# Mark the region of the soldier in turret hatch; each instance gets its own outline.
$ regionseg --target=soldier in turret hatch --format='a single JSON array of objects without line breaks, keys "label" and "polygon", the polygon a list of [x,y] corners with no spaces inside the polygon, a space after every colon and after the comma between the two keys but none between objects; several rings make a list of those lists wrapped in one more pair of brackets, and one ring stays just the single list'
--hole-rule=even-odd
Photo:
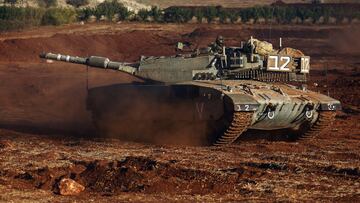
[{"label": "soldier in turret hatch", "polygon": [[223,36],[219,35],[216,39],[216,41],[210,45],[211,50],[209,50],[213,53],[218,54],[223,54],[224,40]]}]

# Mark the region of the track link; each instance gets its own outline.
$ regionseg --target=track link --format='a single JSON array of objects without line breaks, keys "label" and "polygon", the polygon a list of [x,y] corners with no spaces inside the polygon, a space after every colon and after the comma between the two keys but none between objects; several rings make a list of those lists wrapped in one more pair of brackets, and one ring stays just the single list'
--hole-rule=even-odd
[{"label": "track link", "polygon": [[216,146],[221,146],[230,144],[234,142],[241,134],[247,130],[248,126],[252,125],[251,124],[253,112],[235,112],[231,123],[226,131],[224,132],[222,136],[218,138],[216,142],[213,144]]},{"label": "track link", "polygon": [[321,111],[323,112],[319,112],[319,117],[315,124],[311,127],[308,131],[301,135],[300,139],[303,140],[307,140],[311,139],[315,137],[323,131],[325,130],[332,125],[335,119],[336,113],[335,111]]}]

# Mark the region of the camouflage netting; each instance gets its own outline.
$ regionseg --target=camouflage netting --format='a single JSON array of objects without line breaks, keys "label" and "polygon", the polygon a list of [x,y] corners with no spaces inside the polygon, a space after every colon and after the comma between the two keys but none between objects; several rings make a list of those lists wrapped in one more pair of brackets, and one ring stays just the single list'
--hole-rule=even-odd
[{"label": "camouflage netting", "polygon": [[[257,39],[253,39],[253,43],[255,48],[254,52],[261,55],[276,54],[284,55],[288,55],[294,57],[299,57],[304,56],[303,52],[297,49],[287,47],[280,50],[278,50],[274,49],[272,44],[266,41],[262,41]],[[247,43],[247,47],[250,47],[251,42],[250,39]]]},{"label": "camouflage netting", "polygon": [[277,53],[283,55],[288,55],[294,57],[299,57],[304,56],[303,52],[300,51],[300,50],[292,48],[287,47],[282,49]]},{"label": "camouflage netting", "polygon": [[[272,44],[268,42],[264,41],[261,41],[257,39],[253,39],[253,43],[255,48],[255,53],[262,55],[266,55],[272,53],[276,52],[275,51],[273,48]],[[252,44],[251,43],[250,39],[248,42],[248,45]]]}]

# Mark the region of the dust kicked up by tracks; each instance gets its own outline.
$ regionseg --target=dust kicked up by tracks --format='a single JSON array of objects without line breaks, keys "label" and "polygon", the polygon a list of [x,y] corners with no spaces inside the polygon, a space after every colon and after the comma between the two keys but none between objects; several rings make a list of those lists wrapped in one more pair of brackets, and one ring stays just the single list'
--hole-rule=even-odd
[{"label": "dust kicked up by tracks", "polygon": [[[139,81],[133,77],[112,71],[90,70],[75,65],[49,64],[39,61],[37,54],[44,50],[82,56],[93,55],[108,56],[113,59],[128,61],[136,60],[140,54],[151,55],[174,55],[173,45],[178,41],[188,41],[200,46],[206,45],[220,33],[228,39],[227,44],[238,45],[239,41],[253,35],[265,39],[269,36],[266,27],[254,27],[222,25],[159,25],[123,24],[119,25],[87,25],[83,27],[68,26],[63,28],[43,28],[39,31],[25,31],[21,33],[8,33],[0,36],[0,127],[0,201],[49,201],[66,202],[74,200],[86,202],[93,200],[121,201],[134,200],[158,201],[181,200],[185,201],[246,200],[266,201],[272,198],[282,200],[356,201],[360,199],[359,170],[360,165],[359,86],[359,51],[342,52],[346,47],[338,46],[342,32],[347,34],[346,41],[358,40],[351,35],[358,27],[303,27],[273,26],[271,41],[275,43],[277,37],[282,36],[286,45],[304,50],[312,57],[313,73],[308,84],[309,88],[332,96],[342,101],[345,109],[337,115],[333,126],[314,139],[297,142],[273,142],[268,139],[238,140],[238,144],[227,147],[198,147],[145,144],[129,142],[107,138],[91,138],[92,127],[91,118],[85,107],[87,78],[91,87]],[[74,197],[60,197],[58,185],[61,178],[70,178],[85,186],[85,191]]]}]

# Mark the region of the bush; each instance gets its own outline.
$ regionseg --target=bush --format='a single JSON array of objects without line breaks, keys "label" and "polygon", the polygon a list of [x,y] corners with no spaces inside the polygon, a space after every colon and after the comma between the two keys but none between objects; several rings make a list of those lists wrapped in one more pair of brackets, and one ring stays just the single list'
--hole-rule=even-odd
[{"label": "bush", "polygon": [[77,8],[81,6],[84,6],[89,4],[89,0],[66,0],[66,3],[73,6]]},{"label": "bush", "polygon": [[6,4],[9,4],[14,5],[18,3],[18,0],[6,0],[2,1]]},{"label": "bush", "polygon": [[163,17],[163,13],[161,9],[155,6],[153,6],[149,12],[149,16],[153,17],[154,20],[158,22],[162,21]]},{"label": "bush", "polygon": [[45,12],[45,10],[44,9],[40,9],[27,7],[23,8],[17,7],[11,7],[4,6],[0,7],[0,30],[10,30],[14,29],[16,30],[32,26],[37,26],[41,24],[42,17]]},{"label": "bush", "polygon": [[38,0],[39,6],[48,8],[51,7],[56,7],[57,5],[57,0]]},{"label": "bush", "polygon": [[167,9],[166,9],[164,13],[164,21],[169,22],[174,22],[183,23],[187,22],[192,19],[193,16],[192,11],[191,9],[175,7],[171,7]]},{"label": "bush", "polygon": [[18,20],[4,20],[0,19],[0,31],[4,31],[19,30],[26,28],[30,26],[27,22]]},{"label": "bush", "polygon": [[[117,14],[120,20],[124,20],[126,19],[130,16],[131,12],[121,3],[120,4],[117,0],[114,0],[110,1],[105,1],[94,8],[84,8],[80,10],[77,10],[78,18],[78,19],[83,20],[87,20],[90,16],[94,15],[98,19],[99,19],[103,16],[107,17],[108,20],[112,20],[115,15]],[[145,12],[144,10],[143,13]],[[143,20],[145,19],[140,19]]]},{"label": "bush", "polygon": [[42,19],[42,24],[45,25],[56,25],[67,24],[75,21],[76,19],[76,14],[75,10],[71,9],[61,8],[49,8],[51,9],[47,9]]},{"label": "bush", "polygon": [[137,19],[141,21],[146,21],[146,19],[150,16],[150,12],[148,10],[144,9],[140,9],[137,14]]},{"label": "bush", "polygon": [[117,0],[113,0],[111,1],[106,1],[100,4],[95,8],[94,13],[94,15],[98,18],[96,19],[100,19],[102,15],[106,16],[108,19],[109,20],[110,20],[115,16],[113,15],[118,14],[120,20],[123,20],[128,18],[130,14],[129,10],[121,3],[120,4]]},{"label": "bush", "polygon": [[218,17],[218,12],[217,8],[213,7],[207,7],[205,10],[204,15],[205,19],[206,17],[209,23],[210,22],[216,17]]},{"label": "bush", "polygon": [[[210,22],[219,17],[221,22],[225,22],[228,18],[233,22],[240,16],[242,21],[246,22],[253,18],[256,22],[259,18],[264,18],[265,20],[274,19],[281,23],[290,23],[293,19],[298,18],[302,21],[311,18],[315,23],[323,16],[325,23],[329,21],[330,17],[335,17],[339,22],[345,18],[351,20],[355,18],[360,18],[360,11],[357,7],[345,6],[339,6],[335,7],[330,5],[317,4],[313,5],[308,4],[301,6],[278,6],[274,7],[266,6],[258,6],[250,8],[230,9],[219,7],[198,7],[194,8],[182,7],[172,7],[162,10],[157,7],[153,7],[149,10],[141,9],[136,16],[136,20],[145,21],[151,16],[157,22],[173,22],[184,23],[190,21],[194,16],[201,20],[205,18]],[[12,6],[0,6],[0,31],[7,30],[20,29],[32,26],[37,26],[41,24],[46,25],[57,25],[69,23],[79,20],[87,20],[90,16],[94,15],[99,19],[105,15],[110,21],[117,14],[120,20],[128,19],[131,13],[124,5],[115,0],[108,0],[93,8],[85,8],[76,10],[63,8],[24,8]],[[87,4],[90,0],[67,0],[66,2],[76,7]],[[45,7],[50,7],[56,5],[57,0],[38,0]],[[13,3],[19,2],[21,0],[6,0],[2,2]]]},{"label": "bush", "polygon": [[201,21],[204,17],[204,13],[202,9],[195,9],[192,14],[192,15],[196,17],[198,21]]},{"label": "bush", "polygon": [[75,10],[77,11],[77,14],[78,20],[83,21],[89,19],[90,16],[94,15],[95,11],[95,9],[91,8],[82,8],[84,9],[79,9]]}]

